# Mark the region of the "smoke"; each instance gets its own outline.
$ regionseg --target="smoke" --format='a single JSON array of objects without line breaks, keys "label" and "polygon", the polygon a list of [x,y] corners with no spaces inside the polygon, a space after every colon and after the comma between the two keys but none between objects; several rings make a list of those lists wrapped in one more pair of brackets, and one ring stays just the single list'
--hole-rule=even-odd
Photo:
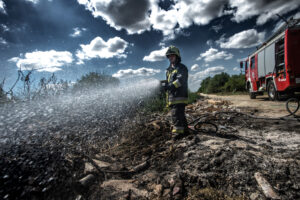
[{"label": "smoke", "polygon": [[112,87],[103,89],[95,88],[84,91],[63,95],[53,98],[42,100],[4,105],[1,109],[0,114],[0,144],[2,148],[14,145],[31,144],[51,146],[60,145],[65,149],[72,148],[79,151],[88,146],[96,147],[100,143],[115,136],[120,126],[135,115],[141,101],[146,98],[152,96],[158,88],[159,80],[148,79],[135,82],[126,82],[117,87]]}]

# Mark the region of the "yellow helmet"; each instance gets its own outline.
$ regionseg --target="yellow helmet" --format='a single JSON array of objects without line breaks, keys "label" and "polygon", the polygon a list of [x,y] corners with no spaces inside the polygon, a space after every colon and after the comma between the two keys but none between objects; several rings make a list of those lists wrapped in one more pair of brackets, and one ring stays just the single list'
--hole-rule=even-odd
[{"label": "yellow helmet", "polygon": [[166,57],[169,57],[167,56],[174,54],[172,55],[176,55],[180,58],[181,58],[180,53],[178,48],[172,45],[168,48],[168,49],[166,53]]}]

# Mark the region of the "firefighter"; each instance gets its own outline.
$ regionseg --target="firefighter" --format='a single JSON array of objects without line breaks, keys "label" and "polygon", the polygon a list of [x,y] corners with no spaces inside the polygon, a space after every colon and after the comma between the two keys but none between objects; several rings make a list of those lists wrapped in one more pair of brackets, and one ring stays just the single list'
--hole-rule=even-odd
[{"label": "firefighter", "polygon": [[177,139],[182,136],[188,131],[187,126],[187,121],[185,115],[185,107],[188,101],[188,70],[185,65],[181,63],[181,58],[180,54],[179,49],[174,46],[170,46],[166,53],[166,57],[169,59],[170,63],[169,67],[167,68],[166,77],[166,83],[164,87],[166,91],[167,107],[171,107],[172,121],[172,138]]}]

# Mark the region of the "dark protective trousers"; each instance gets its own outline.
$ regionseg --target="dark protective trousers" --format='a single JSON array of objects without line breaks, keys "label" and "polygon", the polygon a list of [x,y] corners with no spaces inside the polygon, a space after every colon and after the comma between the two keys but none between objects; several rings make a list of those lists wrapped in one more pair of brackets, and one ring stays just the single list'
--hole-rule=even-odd
[{"label": "dark protective trousers", "polygon": [[187,121],[185,115],[185,104],[174,104],[176,105],[171,105],[172,124],[173,125],[172,132],[173,133],[184,133],[184,132],[187,128]]}]

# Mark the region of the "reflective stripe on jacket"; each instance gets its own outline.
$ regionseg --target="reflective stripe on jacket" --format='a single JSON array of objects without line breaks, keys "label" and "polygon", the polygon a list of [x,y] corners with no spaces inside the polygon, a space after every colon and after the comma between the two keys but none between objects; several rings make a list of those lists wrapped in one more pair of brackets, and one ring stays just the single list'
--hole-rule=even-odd
[{"label": "reflective stripe on jacket", "polygon": [[172,84],[174,85],[174,89],[170,90],[167,91],[167,106],[173,105],[176,104],[187,104],[188,102],[188,70],[186,66],[180,63],[177,63],[174,67],[170,66],[167,70],[166,74],[166,78],[168,82],[168,84]]}]

